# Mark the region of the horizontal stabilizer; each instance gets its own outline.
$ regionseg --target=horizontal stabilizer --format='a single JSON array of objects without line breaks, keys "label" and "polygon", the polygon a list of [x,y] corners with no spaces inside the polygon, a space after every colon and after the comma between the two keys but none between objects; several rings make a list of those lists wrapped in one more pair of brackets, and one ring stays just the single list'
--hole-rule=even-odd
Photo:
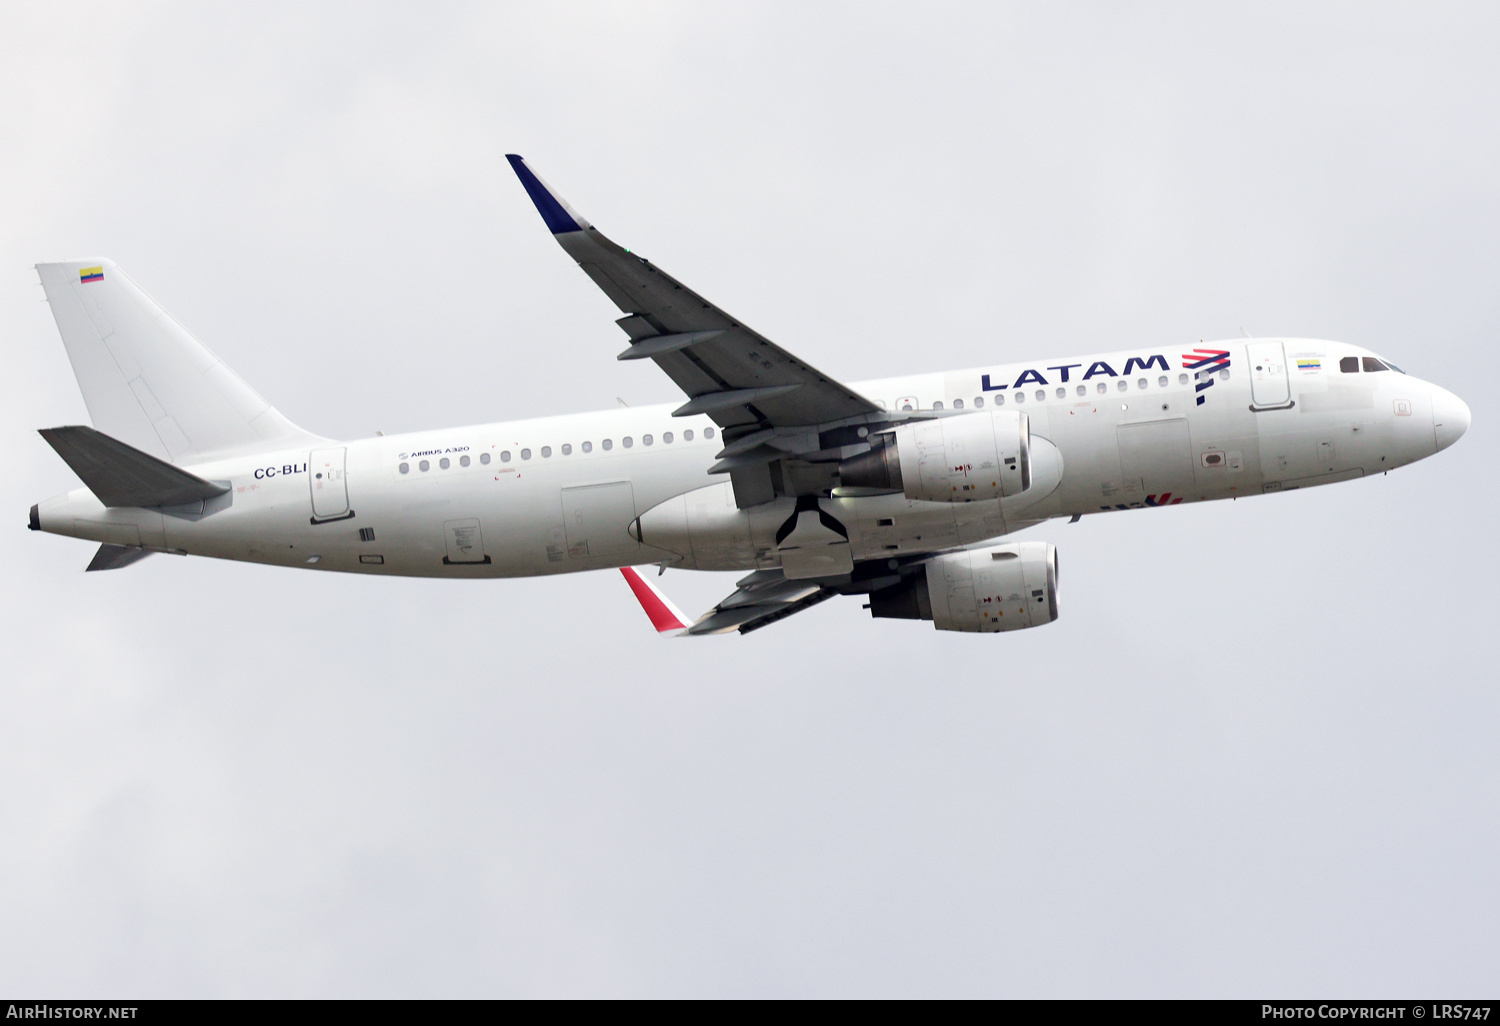
[{"label": "horizontal stabilizer", "polygon": [[153,553],[139,546],[124,546],[105,543],[99,549],[85,571],[97,571],[127,567]]},{"label": "horizontal stabilizer", "polygon": [[228,492],[228,486],[207,481],[87,426],[66,426],[38,431],[106,507],[150,507],[179,505],[206,500]]}]

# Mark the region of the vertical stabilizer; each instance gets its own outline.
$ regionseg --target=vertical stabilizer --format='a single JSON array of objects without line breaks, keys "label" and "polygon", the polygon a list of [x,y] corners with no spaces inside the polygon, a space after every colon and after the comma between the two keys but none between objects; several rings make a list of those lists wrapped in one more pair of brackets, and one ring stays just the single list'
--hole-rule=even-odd
[{"label": "vertical stabilizer", "polygon": [[229,452],[284,447],[318,440],[283,417],[148,296],[111,261],[97,258],[36,265],[92,421],[96,429],[137,449],[173,463],[194,462]]}]

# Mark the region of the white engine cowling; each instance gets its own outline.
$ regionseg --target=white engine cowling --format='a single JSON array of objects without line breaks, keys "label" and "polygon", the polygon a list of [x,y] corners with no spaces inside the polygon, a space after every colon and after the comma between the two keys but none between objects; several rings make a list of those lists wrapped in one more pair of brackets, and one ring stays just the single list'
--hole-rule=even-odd
[{"label": "white engine cowling", "polygon": [[873,438],[871,451],[843,461],[839,467],[841,486],[899,490],[909,499],[942,502],[988,501],[1018,494],[1030,487],[1030,419],[1022,412],[997,410],[909,423]]},{"label": "white engine cowling", "polygon": [[938,630],[988,633],[1028,628],[1052,622],[1058,617],[1056,547],[1044,542],[1025,542],[945,554],[926,561],[925,574],[908,578],[899,585],[871,594],[871,616],[931,619]]}]

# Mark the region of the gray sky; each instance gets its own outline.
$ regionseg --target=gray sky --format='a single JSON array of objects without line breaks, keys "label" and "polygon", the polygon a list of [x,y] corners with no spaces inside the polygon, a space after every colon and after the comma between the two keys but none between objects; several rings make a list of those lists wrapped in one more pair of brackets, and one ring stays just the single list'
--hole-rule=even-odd
[{"label": "gray sky", "polygon": [[[1030,5],[559,3],[462,6],[6,5],[0,15],[0,317],[7,361],[0,420],[10,455],[0,491],[5,668],[0,702],[0,991],[76,996],[893,995],[1088,996],[1475,995],[1500,983],[1500,709],[1491,649],[1497,567],[1493,356],[1498,326],[1500,19],[1493,4]],[[339,438],[676,399],[654,367],[618,364],[614,310],[552,241],[501,157],[516,150],[599,227],[828,373],[849,380],[1107,349],[1175,345],[1249,332],[1338,338],[1369,347],[1467,399],[1475,425],[1455,448],[1391,476],[1281,496],[1117,514],[1028,532],[1061,546],[1062,619],[1021,635],[974,637],[870,619],[855,600],[837,601],[745,638],[669,641],[656,638],[616,573],[489,583],[368,579],[158,556],[126,571],[83,575],[91,546],[22,529],[27,506],[76,482],[33,429],[88,421],[31,263],[109,255],[292,420]],[[663,586],[693,613],[727,593],[735,576],[668,573]]]}]

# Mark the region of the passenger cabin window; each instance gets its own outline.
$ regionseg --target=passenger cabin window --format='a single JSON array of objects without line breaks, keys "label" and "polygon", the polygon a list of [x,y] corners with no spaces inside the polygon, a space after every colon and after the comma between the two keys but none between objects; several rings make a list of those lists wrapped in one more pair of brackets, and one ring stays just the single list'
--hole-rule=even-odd
[{"label": "passenger cabin window", "polygon": [[960,410],[964,409],[964,400],[960,399],[955,399],[953,402],[953,408],[956,410]]},{"label": "passenger cabin window", "polygon": [[521,460],[529,460],[531,457],[531,450],[528,448],[523,448],[520,452]]},{"label": "passenger cabin window", "polygon": [[601,443],[602,448],[606,451],[610,451],[613,446],[613,440],[606,438]]},{"label": "passenger cabin window", "polygon": [[689,442],[693,441],[694,437],[694,432],[692,429],[688,429],[683,432],[683,437],[684,441]]},{"label": "passenger cabin window", "polygon": [[581,444],[581,451],[586,454],[591,452],[593,447],[591,441],[586,441]]},{"label": "passenger cabin window", "polygon": [[933,411],[939,411],[944,409],[944,403],[941,401],[935,401],[933,405]]},{"label": "passenger cabin window", "polygon": [[1341,373],[1356,373],[1359,369],[1359,358],[1353,356],[1342,358],[1339,365]]},{"label": "passenger cabin window", "polygon": [[1375,358],[1366,356],[1362,358],[1363,372],[1371,372],[1384,371],[1388,369],[1381,361]]},{"label": "passenger cabin window", "polygon": [[410,468],[409,463],[403,462],[399,466],[399,471],[401,474],[405,474],[409,473]]},{"label": "passenger cabin window", "polygon": [[480,454],[480,463],[483,465],[488,465],[491,461],[491,456],[488,452]]},{"label": "passenger cabin window", "polygon": [[424,459],[419,462],[418,466],[420,471],[425,472],[430,469],[430,465],[429,461]]},{"label": "passenger cabin window", "polygon": [[984,398],[981,396],[979,396],[974,398],[974,404],[975,408],[982,408],[984,405]]},{"label": "passenger cabin window", "polygon": [[550,446],[542,446],[540,452],[541,456],[544,458],[550,458],[552,454],[552,450]]},{"label": "passenger cabin window", "polygon": [[563,456],[571,455],[572,451],[572,445],[564,443],[561,447],[561,452]]},{"label": "passenger cabin window", "polygon": [[501,452],[501,462],[507,463],[511,461],[511,454],[509,450],[506,450]]},{"label": "passenger cabin window", "polygon": [[442,457],[439,462],[439,468],[445,470],[450,468],[450,460],[446,457]]},{"label": "passenger cabin window", "polygon": [[468,467],[471,463],[471,458],[467,455],[462,455],[459,460],[460,467]]},{"label": "passenger cabin window", "polygon": [[653,436],[649,434],[643,435],[642,441],[643,445],[647,446],[651,446],[653,443]]},{"label": "passenger cabin window", "polygon": [[709,427],[704,429],[704,435],[706,439],[710,439],[714,438],[715,432],[715,428]]},{"label": "passenger cabin window", "polygon": [[674,436],[672,432],[664,432],[662,441],[663,440],[664,444],[673,444]]},{"label": "passenger cabin window", "polygon": [[624,448],[628,449],[633,447],[633,438],[630,436],[625,436],[622,440],[622,444]]}]

